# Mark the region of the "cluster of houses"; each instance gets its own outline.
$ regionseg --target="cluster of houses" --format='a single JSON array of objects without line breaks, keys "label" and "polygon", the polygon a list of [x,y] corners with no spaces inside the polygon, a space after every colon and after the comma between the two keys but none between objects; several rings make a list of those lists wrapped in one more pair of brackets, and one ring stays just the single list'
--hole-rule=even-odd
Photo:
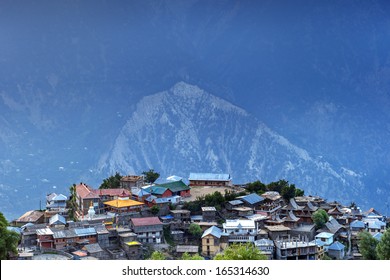
[{"label": "cluster of houses", "polygon": [[[230,174],[191,173],[188,185],[179,178],[160,184],[144,185],[143,176],[123,176],[119,189],[94,189],[83,182],[76,186],[72,204],[74,213],[77,221],[69,221],[68,197],[62,194],[47,194],[46,211],[29,211],[13,222],[14,227],[21,235],[19,259],[31,259],[36,255],[52,251],[63,254],[68,258],[125,259],[144,259],[146,250],[167,250],[174,259],[184,253],[193,254],[197,253],[206,258],[212,258],[233,243],[250,242],[260,249],[269,259],[294,260],[309,260],[322,259],[326,255],[333,259],[360,259],[358,233],[366,230],[379,240],[386,229],[386,218],[373,209],[363,212],[358,207],[348,208],[336,202],[328,202],[319,196],[301,196],[285,201],[278,192],[266,192],[261,195],[251,193],[227,202],[221,209],[212,206],[202,207],[200,212],[194,213],[183,208],[183,201],[191,197],[191,188],[212,188],[219,192],[219,187],[234,188]],[[317,230],[312,220],[313,213],[319,209],[323,209],[328,213],[329,219],[322,228]],[[197,224],[202,230],[202,237],[195,238],[189,233],[190,224]],[[166,244],[169,235],[170,245]]]}]

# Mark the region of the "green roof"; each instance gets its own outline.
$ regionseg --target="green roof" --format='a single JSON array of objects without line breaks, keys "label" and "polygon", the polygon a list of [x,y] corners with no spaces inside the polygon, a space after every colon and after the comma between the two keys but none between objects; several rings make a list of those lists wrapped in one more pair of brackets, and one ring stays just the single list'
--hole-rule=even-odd
[{"label": "green roof", "polygon": [[184,182],[180,180],[180,181],[171,182],[160,184],[157,186],[169,189],[170,191],[174,193],[175,192],[185,191],[190,189]]}]

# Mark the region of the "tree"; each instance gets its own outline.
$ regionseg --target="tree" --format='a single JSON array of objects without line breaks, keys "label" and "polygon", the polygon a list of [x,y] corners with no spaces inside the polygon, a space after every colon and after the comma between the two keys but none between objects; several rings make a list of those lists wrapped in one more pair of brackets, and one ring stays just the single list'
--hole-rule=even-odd
[{"label": "tree", "polygon": [[255,193],[253,192],[260,194],[264,193],[267,189],[266,185],[261,182],[258,179],[257,181],[250,183],[247,184],[246,190],[250,192],[251,193]]},{"label": "tree", "polygon": [[70,220],[76,221],[76,213],[77,209],[76,202],[76,184],[74,184],[69,188],[70,194],[70,196],[67,202],[67,207],[69,210],[68,215]]},{"label": "tree", "polygon": [[377,256],[380,260],[390,260],[390,231],[388,228],[383,234],[376,248]]},{"label": "tree", "polygon": [[366,232],[360,232],[358,235],[359,239],[358,246],[359,246],[359,250],[365,260],[376,260],[377,258],[376,248],[378,243],[378,239],[377,241],[370,233]]},{"label": "tree", "polygon": [[268,192],[269,191],[277,191],[275,192],[281,193],[283,187],[288,186],[288,181],[284,180],[280,180],[276,182],[272,182],[267,185]]},{"label": "tree", "polygon": [[165,255],[161,252],[157,251],[154,251],[149,259],[150,260],[166,260],[166,259]]},{"label": "tree", "polygon": [[304,190],[297,188],[296,187],[295,193],[295,197],[300,196],[304,196]]},{"label": "tree", "polygon": [[7,229],[8,223],[6,219],[3,214],[3,213],[0,212],[0,260],[4,260],[8,259],[11,253],[13,254],[17,254],[17,247],[20,236],[15,232],[11,231]]},{"label": "tree", "polygon": [[120,182],[123,176],[116,172],[115,175],[109,177],[103,180],[102,184],[100,185],[99,189],[112,189],[119,188],[120,186]]},{"label": "tree", "polygon": [[293,184],[289,185],[287,185],[282,187],[281,194],[283,198],[287,201],[291,200],[290,199],[295,197],[296,189],[295,185]]},{"label": "tree", "polygon": [[251,243],[235,243],[225,248],[225,250],[221,253],[217,254],[214,258],[214,260],[267,260],[267,257],[257,248]]},{"label": "tree", "polygon": [[313,213],[312,217],[311,217],[315,225],[316,229],[318,229],[322,228],[329,219],[329,217],[325,210],[321,209],[319,209]]},{"label": "tree", "polygon": [[187,252],[186,252],[184,253],[183,254],[181,260],[203,260],[205,259],[198,254],[191,255]]},{"label": "tree", "polygon": [[190,225],[188,230],[190,234],[197,238],[200,238],[202,234],[202,230],[200,226],[197,224],[194,223],[190,224]]},{"label": "tree", "polygon": [[145,182],[151,184],[152,184],[159,178],[160,174],[154,171],[154,169],[149,169],[149,171],[145,171],[141,173],[145,176]]},{"label": "tree", "polygon": [[160,209],[157,205],[155,205],[151,207],[150,210],[153,215],[157,215],[159,213]]}]

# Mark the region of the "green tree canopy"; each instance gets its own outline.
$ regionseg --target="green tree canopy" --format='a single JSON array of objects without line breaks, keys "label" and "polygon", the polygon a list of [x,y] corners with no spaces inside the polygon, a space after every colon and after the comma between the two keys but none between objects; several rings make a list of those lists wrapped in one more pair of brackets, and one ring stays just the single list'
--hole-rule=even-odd
[{"label": "green tree canopy", "polygon": [[319,209],[313,213],[312,217],[311,217],[315,225],[316,229],[318,229],[322,228],[329,219],[329,217],[326,211],[322,209]]},{"label": "green tree canopy", "polygon": [[181,258],[183,260],[203,260],[205,259],[198,254],[191,255],[187,252],[186,252],[184,253],[183,254]]},{"label": "green tree canopy", "polygon": [[388,228],[383,234],[376,248],[377,255],[380,260],[390,260],[390,231]]},{"label": "green tree canopy", "polygon": [[113,175],[103,180],[102,184],[100,185],[99,189],[112,189],[119,188],[120,186],[120,180],[124,177],[117,172]]},{"label": "green tree canopy", "polygon": [[378,243],[378,239],[377,241],[370,233],[366,232],[360,232],[358,235],[359,239],[358,246],[359,246],[359,250],[365,260],[376,260],[377,258],[376,248]]},{"label": "green tree canopy", "polygon": [[197,238],[200,238],[202,234],[202,230],[200,226],[197,224],[194,223],[190,224],[190,225],[188,230],[190,234]]},{"label": "green tree canopy", "polygon": [[6,219],[3,214],[3,213],[0,212],[0,260],[4,260],[8,259],[10,254],[13,253],[13,254],[17,254],[17,248],[18,242],[20,238],[19,234],[16,233],[7,229],[8,223]]},{"label": "green tree canopy", "polygon": [[166,260],[166,259],[165,255],[161,252],[157,251],[155,251],[151,254],[151,258],[150,256],[149,260]]},{"label": "green tree canopy", "polygon": [[152,184],[159,178],[160,174],[154,171],[154,169],[149,169],[149,171],[143,171],[142,174],[143,174],[145,178],[145,182],[151,184]]},{"label": "green tree canopy", "polygon": [[225,248],[225,250],[221,253],[217,254],[214,258],[214,260],[267,260],[267,257],[257,248],[251,243],[235,243]]},{"label": "green tree canopy", "polygon": [[153,215],[157,215],[158,214],[160,210],[159,206],[155,205],[153,205],[150,209],[150,210]]},{"label": "green tree canopy", "polygon": [[251,183],[248,183],[246,189],[248,191],[251,193],[256,193],[261,194],[267,191],[267,186],[263,183],[258,180]]}]

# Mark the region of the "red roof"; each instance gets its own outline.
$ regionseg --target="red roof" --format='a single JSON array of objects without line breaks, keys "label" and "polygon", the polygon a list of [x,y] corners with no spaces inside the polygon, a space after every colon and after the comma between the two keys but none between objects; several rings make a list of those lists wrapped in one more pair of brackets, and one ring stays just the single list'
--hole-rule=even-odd
[{"label": "red roof", "polygon": [[117,188],[119,189],[103,189],[93,190],[93,193],[94,191],[96,195],[101,196],[130,196],[131,194],[129,190],[121,188]]},{"label": "red roof", "polygon": [[88,199],[88,198],[92,199],[95,198],[99,198],[99,197],[94,191],[91,187],[88,186],[83,183],[82,183],[76,186],[76,192],[80,198],[81,197],[83,199]]},{"label": "red roof", "polygon": [[158,225],[162,224],[162,223],[158,217],[147,217],[143,218],[132,218],[131,220],[134,226],[141,226],[154,225]]}]

